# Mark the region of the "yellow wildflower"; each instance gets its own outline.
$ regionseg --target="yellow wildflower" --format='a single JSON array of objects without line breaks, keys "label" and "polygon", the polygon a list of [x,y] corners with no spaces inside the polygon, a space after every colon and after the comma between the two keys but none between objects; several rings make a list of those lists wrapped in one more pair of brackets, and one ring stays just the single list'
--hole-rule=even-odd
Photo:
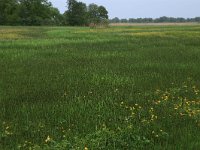
[{"label": "yellow wildflower", "polygon": [[88,150],[87,146],[86,148],[85,146],[84,150]]},{"label": "yellow wildflower", "polygon": [[46,140],[44,141],[47,143],[51,141],[52,141],[52,137],[51,139],[50,136],[47,136]]}]

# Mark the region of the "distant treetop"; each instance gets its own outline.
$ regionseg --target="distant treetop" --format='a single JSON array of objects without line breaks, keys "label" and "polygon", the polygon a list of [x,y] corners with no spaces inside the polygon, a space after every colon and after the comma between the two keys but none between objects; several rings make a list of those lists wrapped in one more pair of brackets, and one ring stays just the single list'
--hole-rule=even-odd
[{"label": "distant treetop", "polygon": [[95,4],[90,4],[88,7],[85,3],[79,2],[78,2],[75,0],[68,0],[67,2],[68,6],[68,10],[65,12],[67,20],[66,18],[66,20],[68,25],[75,26],[87,26],[91,24],[100,24],[108,20],[108,12],[104,6],[99,6]]},{"label": "distant treetop", "polygon": [[162,16],[164,17],[156,18],[157,19],[149,18],[138,18],[120,19],[117,17],[114,18],[109,20],[110,23],[177,23],[192,22],[200,22],[200,17],[192,18],[178,18],[170,17]]},{"label": "distant treetop", "polygon": [[140,18],[120,19],[116,17],[112,19],[108,20],[108,12],[104,6],[99,6],[95,4],[89,4],[88,7],[85,3],[75,0],[67,0],[67,9],[64,14],[61,14],[59,10],[53,6],[49,0],[0,0],[0,25],[29,25],[33,26],[40,25],[58,25],[81,26],[91,26],[104,25],[102,26],[108,25],[109,21],[111,23],[157,23],[170,22],[174,23],[181,22],[200,22],[200,17],[192,18],[184,18],[162,17],[154,19],[152,18]]}]

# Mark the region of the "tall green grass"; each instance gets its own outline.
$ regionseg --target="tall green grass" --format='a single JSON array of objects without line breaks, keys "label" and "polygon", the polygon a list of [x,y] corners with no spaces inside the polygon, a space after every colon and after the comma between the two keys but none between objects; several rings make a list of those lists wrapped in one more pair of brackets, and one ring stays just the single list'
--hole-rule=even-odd
[{"label": "tall green grass", "polygon": [[[0,27],[0,121],[1,125],[0,132],[0,149],[4,150],[17,149],[132,149],[196,149],[200,148],[199,99],[198,87],[200,83],[200,26],[139,26],[137,27],[114,27],[103,29],[96,29],[72,27]],[[158,116],[151,121],[152,116]],[[143,123],[145,118],[149,123]],[[153,102],[158,102],[158,106]],[[194,115],[190,113],[194,111]]]}]

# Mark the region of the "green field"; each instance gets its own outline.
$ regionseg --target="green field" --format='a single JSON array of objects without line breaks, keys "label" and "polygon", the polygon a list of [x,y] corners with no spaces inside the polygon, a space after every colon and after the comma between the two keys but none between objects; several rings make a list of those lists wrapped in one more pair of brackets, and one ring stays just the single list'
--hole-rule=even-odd
[{"label": "green field", "polygon": [[100,28],[93,29],[84,27],[0,27],[0,150],[20,149],[51,150],[89,150],[104,149],[102,150],[149,149],[185,149],[198,150],[200,146],[200,94],[198,89],[200,85],[200,25],[189,25],[185,26],[140,26]]}]

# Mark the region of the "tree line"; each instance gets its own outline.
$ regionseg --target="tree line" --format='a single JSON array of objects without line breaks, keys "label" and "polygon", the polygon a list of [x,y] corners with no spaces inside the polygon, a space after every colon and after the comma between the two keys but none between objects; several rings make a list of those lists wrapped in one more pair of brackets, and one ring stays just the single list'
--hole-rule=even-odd
[{"label": "tree line", "polygon": [[180,18],[168,17],[164,16],[156,19],[150,18],[140,18],[120,19],[116,17],[112,19],[108,20],[108,12],[104,6],[99,6],[95,4],[91,4],[87,6],[85,3],[75,0],[66,0],[67,4],[67,9],[62,15],[57,8],[53,7],[52,3],[47,0],[0,0],[0,25],[58,25],[81,26],[87,26],[106,25],[110,22],[111,23],[158,23],[169,22],[173,23],[182,22],[200,22],[200,17],[192,18]]},{"label": "tree line", "polygon": [[108,12],[104,6],[99,6],[95,4],[91,4],[88,6],[84,3],[83,2],[79,2],[76,0],[67,0],[67,8],[68,8],[62,15],[57,8],[53,7],[52,3],[47,0],[0,0],[0,25],[60,25],[81,26],[86,26],[91,25],[104,24],[108,23]]},{"label": "tree line", "polygon": [[120,19],[117,17],[114,18],[109,20],[110,23],[177,23],[192,22],[200,22],[200,17],[190,18],[179,18],[169,17],[163,16],[163,17],[152,19],[154,18],[134,18],[124,19]]}]

